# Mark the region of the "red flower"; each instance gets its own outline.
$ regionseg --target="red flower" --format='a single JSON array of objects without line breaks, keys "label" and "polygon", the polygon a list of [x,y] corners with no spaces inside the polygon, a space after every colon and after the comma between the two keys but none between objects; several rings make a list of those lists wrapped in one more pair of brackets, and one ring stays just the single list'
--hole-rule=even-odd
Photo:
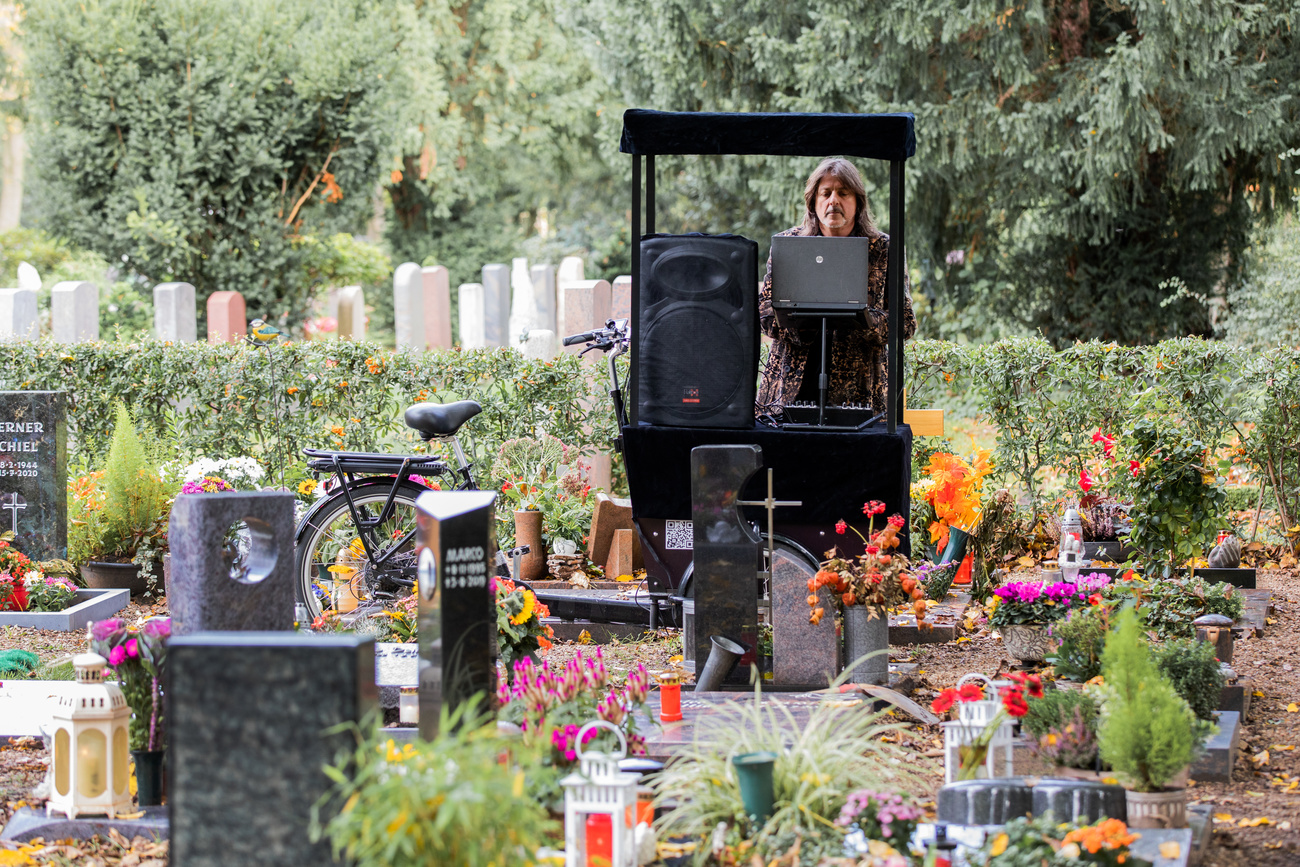
[{"label": "red flower", "polygon": [[848,525],[845,521],[841,520],[836,523],[835,528],[836,533],[840,535],[844,535],[846,533]]},{"label": "red flower", "polygon": [[1041,677],[1035,674],[1027,677],[1026,680],[1027,693],[1030,698],[1037,699],[1043,698],[1043,689]]},{"label": "red flower", "polygon": [[934,700],[931,705],[932,712],[936,714],[942,714],[947,712],[959,698],[958,690],[951,688],[947,688],[942,691]]},{"label": "red flower", "polygon": [[1026,715],[1028,711],[1028,706],[1025,700],[1023,692],[1017,687],[1004,687],[1001,691],[1002,702],[1007,713],[1012,717],[1020,718]]},{"label": "red flower", "polygon": [[871,555],[875,555],[879,553],[879,546],[874,544],[866,546],[865,553]]},{"label": "red flower", "polygon": [[1079,483],[1082,490],[1085,492],[1089,491],[1095,484],[1095,479],[1085,470],[1080,470]]},{"label": "red flower", "polygon": [[1136,478],[1139,475],[1141,467],[1140,462],[1136,460],[1129,460],[1129,466],[1132,476]]},{"label": "red flower", "polygon": [[512,487],[511,483],[507,481],[502,486],[501,491],[505,492],[511,489]]},{"label": "red flower", "polygon": [[1112,457],[1115,444],[1116,441],[1114,437],[1109,437],[1103,434],[1100,429],[1097,429],[1092,436],[1092,442],[1095,444],[1099,442],[1103,445],[1104,454],[1108,457]]},{"label": "red flower", "polygon": [[962,686],[958,689],[958,699],[962,702],[969,702],[978,701],[983,699],[983,690],[981,686],[975,683],[969,683]]},{"label": "red flower", "polygon": [[1087,600],[1089,604],[1094,606],[1101,605],[1103,602],[1102,596],[1098,593],[1094,593],[1089,596]]},{"label": "red flower", "polygon": [[886,505],[882,502],[877,500],[872,500],[864,504],[863,509],[863,513],[872,516],[885,512]]},{"label": "red flower", "polygon": [[888,519],[888,524],[896,528],[901,528],[905,522],[904,518],[900,515],[896,514]]}]

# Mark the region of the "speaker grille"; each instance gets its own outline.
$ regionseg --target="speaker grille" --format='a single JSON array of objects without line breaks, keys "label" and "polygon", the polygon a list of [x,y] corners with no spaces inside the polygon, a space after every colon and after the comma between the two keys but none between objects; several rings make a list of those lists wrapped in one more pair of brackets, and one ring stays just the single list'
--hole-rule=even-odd
[{"label": "speaker grille", "polygon": [[752,426],[757,374],[758,338],[757,309],[757,243],[738,236],[659,235],[646,237],[641,244],[642,281],[636,350],[639,367],[639,419],[648,423],[700,427],[744,428]]}]

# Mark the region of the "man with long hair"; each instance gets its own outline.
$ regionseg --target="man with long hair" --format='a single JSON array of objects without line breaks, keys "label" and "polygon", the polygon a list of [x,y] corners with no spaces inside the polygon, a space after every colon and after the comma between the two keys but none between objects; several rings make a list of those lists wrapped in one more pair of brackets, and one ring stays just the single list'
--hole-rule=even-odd
[{"label": "man with long hair", "polygon": [[[834,326],[828,330],[829,383],[827,403],[869,405],[877,412],[884,412],[887,379],[886,344],[888,329],[888,304],[885,290],[890,237],[875,227],[860,174],[852,163],[840,157],[825,159],[808,178],[804,192],[805,212],[802,224],[779,233],[785,235],[870,238],[866,322]],[[815,354],[820,347],[820,330],[811,328],[802,332],[779,322],[772,305],[772,263],[769,255],[766,274],[759,291],[760,327],[773,341],[756,400],[759,413],[776,413],[787,403],[818,400],[818,367]],[[904,271],[902,323],[904,340],[913,337],[916,328],[907,275]]]}]

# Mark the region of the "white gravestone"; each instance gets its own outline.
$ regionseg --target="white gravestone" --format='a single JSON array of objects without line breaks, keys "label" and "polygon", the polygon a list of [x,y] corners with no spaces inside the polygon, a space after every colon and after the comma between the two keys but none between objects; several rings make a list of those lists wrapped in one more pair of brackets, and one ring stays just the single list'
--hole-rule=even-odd
[{"label": "white gravestone", "polygon": [[511,337],[508,333],[510,305],[510,290],[509,269],[504,264],[492,264],[482,267],[482,284],[484,288],[484,338],[486,346],[501,347],[511,345]]},{"label": "white gravestone", "polygon": [[19,340],[35,340],[39,335],[37,313],[37,292],[29,288],[0,288],[0,339]]},{"label": "white gravestone", "polygon": [[555,332],[557,327],[557,317],[556,268],[551,265],[536,265],[531,268],[530,274],[533,290],[533,297],[536,313],[538,328]]},{"label": "white gravestone", "polygon": [[362,287],[358,285],[341,287],[331,294],[331,301],[334,308],[334,317],[336,321],[336,333],[339,339],[362,341],[366,340],[366,318],[364,293]]},{"label": "white gravestone", "polygon": [[556,355],[557,338],[554,332],[546,329],[530,329],[519,346],[525,358],[533,360],[549,360]]},{"label": "white gravestone", "polygon": [[536,320],[536,307],[533,292],[533,284],[527,266],[527,260],[523,258],[515,258],[511,272],[511,292],[512,300],[508,327],[509,345],[518,346],[522,343],[525,334],[535,328],[540,327]]},{"label": "white gravestone", "polygon": [[[576,334],[602,327],[610,317],[611,301],[611,287],[609,281],[595,280],[562,284],[560,292],[563,297],[564,322],[560,333],[562,337]],[[584,343],[563,348],[568,352],[578,355],[585,347]],[[593,362],[603,357],[596,353],[591,353],[584,357]]]},{"label": "white gravestone", "polygon": [[394,276],[394,317],[397,349],[410,348],[423,352],[426,348],[423,296],[423,279],[421,267],[413,262],[407,262],[397,267]]},{"label": "white gravestone", "polygon": [[484,287],[481,283],[460,284],[458,291],[458,318],[460,345],[463,350],[479,349],[486,346],[485,332]]},{"label": "white gravestone", "polygon": [[83,281],[65,281],[55,285],[51,291],[51,307],[52,335],[55,342],[62,343],[93,342],[99,340],[99,289],[94,283]]},{"label": "white gravestone", "polygon": [[155,309],[154,313],[155,333],[160,340],[175,342],[193,342],[197,340],[197,322],[195,289],[193,285],[183,282],[157,284],[153,289]]}]

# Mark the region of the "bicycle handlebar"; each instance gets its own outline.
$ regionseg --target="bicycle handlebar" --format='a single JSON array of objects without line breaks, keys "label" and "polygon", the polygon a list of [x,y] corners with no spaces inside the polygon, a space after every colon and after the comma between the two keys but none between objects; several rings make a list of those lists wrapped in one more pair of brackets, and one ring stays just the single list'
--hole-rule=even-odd
[{"label": "bicycle handlebar", "polygon": [[628,338],[628,320],[617,320],[611,319],[606,322],[605,328],[568,336],[563,338],[562,343],[565,347],[585,342],[590,343],[607,344],[599,348],[611,349],[618,341],[626,342]]},{"label": "bicycle handlebar", "polygon": [[598,332],[586,332],[565,337],[562,342],[564,346],[569,346],[594,340],[598,337]]}]

